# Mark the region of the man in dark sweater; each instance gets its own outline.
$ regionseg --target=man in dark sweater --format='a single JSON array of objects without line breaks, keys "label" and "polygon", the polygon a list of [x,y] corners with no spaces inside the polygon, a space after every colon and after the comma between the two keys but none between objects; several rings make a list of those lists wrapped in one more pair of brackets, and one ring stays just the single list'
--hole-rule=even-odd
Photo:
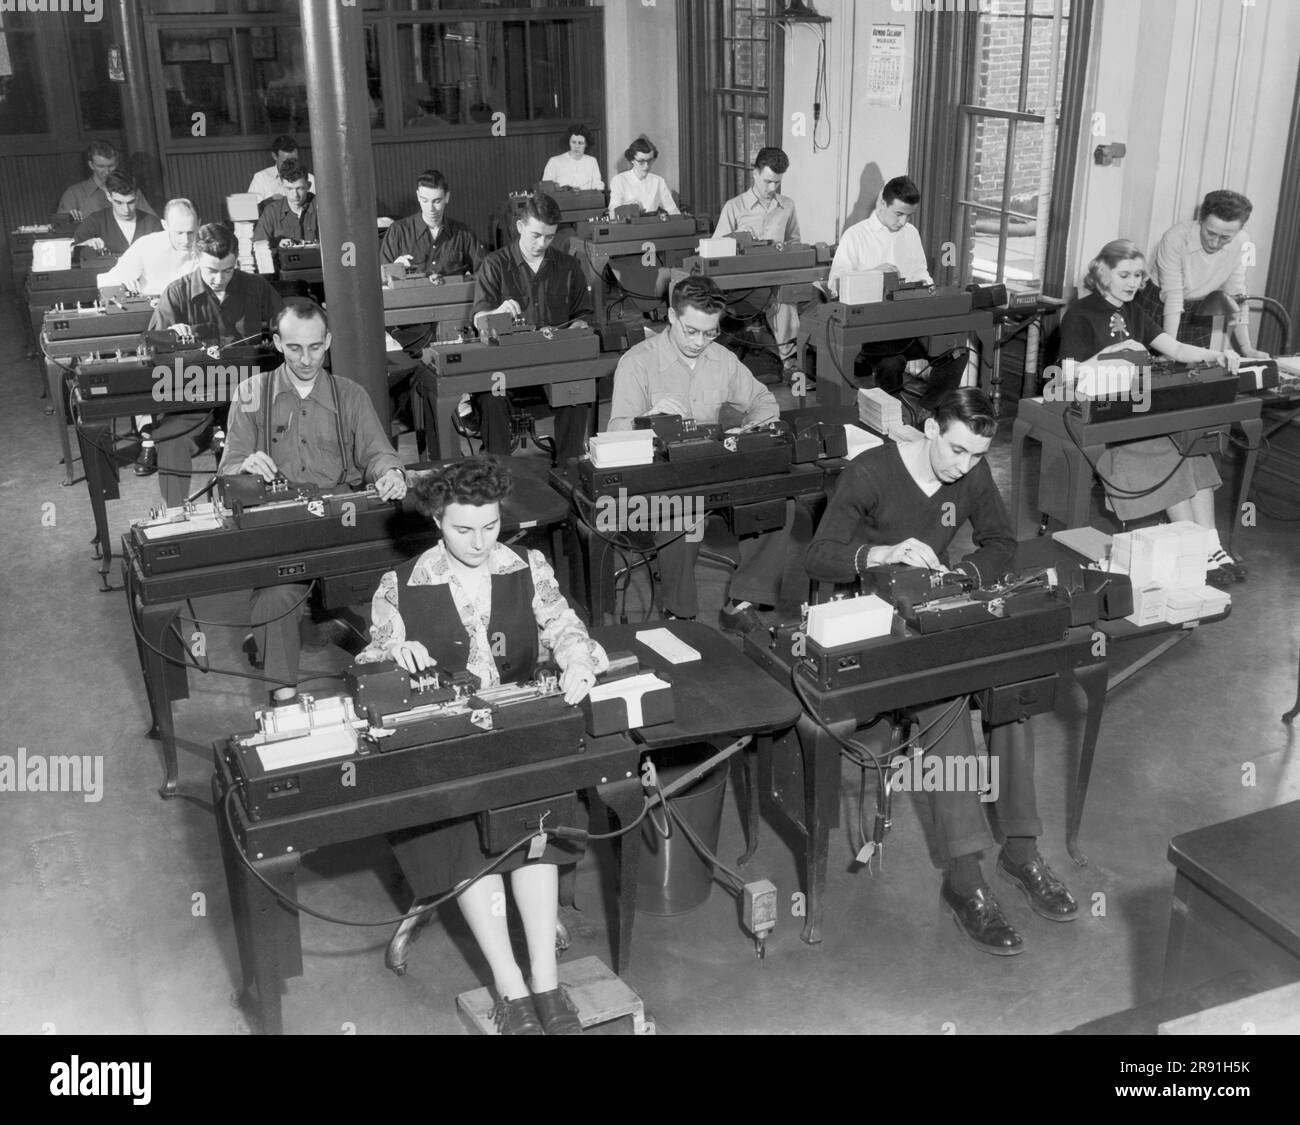
[{"label": "man in dark sweater", "polygon": [[[1016,543],[985,457],[997,429],[991,402],[978,388],[963,388],[946,395],[925,425],[924,440],[885,445],[858,457],[843,471],[825,516],[807,554],[807,570],[814,579],[850,582],[874,565],[897,564],[937,570],[949,570],[946,552],[958,530],[970,520],[976,550],[956,567],[985,585],[1004,574],[1011,560]],[[989,752],[999,787],[992,814],[1005,841],[997,866],[1001,878],[1023,890],[1034,912],[1056,922],[1077,918],[1077,904],[1037,851],[1036,840],[1042,830],[1035,803],[1033,733],[1027,721],[994,727],[989,732]],[[932,793],[934,821],[948,861],[941,892],[941,901],[973,944],[987,952],[1005,956],[1022,952],[1024,941],[1007,919],[984,880],[978,857],[994,843],[976,791],[940,791]],[[967,708],[947,699],[918,710],[927,753],[970,761],[975,752]],[[963,772],[945,764],[943,777],[958,778]]]}]

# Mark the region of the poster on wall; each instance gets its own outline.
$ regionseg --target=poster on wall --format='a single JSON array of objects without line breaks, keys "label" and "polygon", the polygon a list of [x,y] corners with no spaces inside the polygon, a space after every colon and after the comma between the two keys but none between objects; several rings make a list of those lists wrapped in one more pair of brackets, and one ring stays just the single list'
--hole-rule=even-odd
[{"label": "poster on wall", "polygon": [[905,29],[902,24],[873,24],[871,30],[866,99],[868,104],[898,109],[901,108],[903,76],[904,37]]}]

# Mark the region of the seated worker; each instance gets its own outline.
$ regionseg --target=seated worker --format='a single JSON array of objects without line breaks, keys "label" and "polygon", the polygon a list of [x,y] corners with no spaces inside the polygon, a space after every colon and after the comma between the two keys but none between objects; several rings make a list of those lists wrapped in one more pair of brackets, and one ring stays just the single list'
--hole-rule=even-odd
[{"label": "seated worker", "polygon": [[[844,232],[836,250],[828,280],[828,289],[838,298],[839,280],[845,274],[891,266],[898,272],[900,282],[922,282],[933,287],[919,233],[909,220],[919,205],[922,195],[916,184],[905,175],[889,180],[881,190],[872,214]],[[922,366],[928,359],[927,348],[920,339],[908,338],[865,344],[860,355],[870,366],[876,385],[892,395],[903,388],[906,365],[911,361]],[[966,366],[963,358],[944,363],[943,369],[931,372],[927,381],[936,398],[959,385]]]},{"label": "seated worker", "polygon": [[[750,189],[724,203],[713,237],[722,238],[745,230],[758,239],[776,242],[799,241],[800,235],[794,200],[780,194],[782,178],[789,166],[789,158],[779,147],[761,148],[755,158]],[[797,307],[776,301],[777,288],[766,288],[752,292],[728,306],[732,316],[747,317],[763,313],[774,338],[785,378],[792,380],[800,374],[795,353],[799,319]]]},{"label": "seated worker", "polygon": [[318,213],[315,194],[309,186],[309,174],[305,166],[295,159],[288,159],[279,165],[279,195],[268,199],[261,208],[252,236],[254,241],[268,241],[274,248],[283,242],[304,243],[319,243]]},{"label": "seated worker", "polygon": [[[960,528],[970,520],[976,550],[956,567],[986,585],[1007,572],[1016,542],[985,456],[998,426],[990,400],[977,388],[959,388],[944,398],[924,424],[924,439],[897,444],[890,441],[853,459],[843,472],[805,559],[811,577],[834,582],[852,582],[870,566],[894,564],[947,571],[946,551]],[[1033,732],[1028,721],[992,727],[988,734],[989,754],[996,760],[999,794],[991,809],[1004,843],[996,866],[1000,877],[1023,890],[1033,911],[1048,920],[1066,922],[1077,917],[1077,903],[1037,851],[1036,839],[1043,833],[1036,806]],[[980,853],[994,845],[978,792],[943,791],[932,793],[933,818],[947,861],[940,899],[968,939],[980,950],[999,955],[1020,954],[1024,941],[1007,919],[981,874]],[[925,738],[924,751],[947,758],[975,755],[967,711],[953,716],[954,700],[944,700],[916,710],[922,729],[941,732]]]},{"label": "seated worker", "polygon": [[[633,430],[636,416],[668,414],[716,425],[721,407],[730,406],[747,426],[777,420],[780,411],[774,397],[729,350],[714,343],[726,305],[723,293],[710,278],[692,277],[680,281],[671,293],[668,330],[639,342],[622,356],[615,372],[609,430]],[[777,604],[788,535],[792,523],[793,502],[787,502],[786,528],[740,539],[740,565],[731,579],[730,596],[720,612],[720,626],[728,632],[745,633],[762,624],[755,607],[771,608]],[[699,613],[694,570],[702,535],[680,533],[696,529],[674,528],[658,536],[665,616],[692,619]]]},{"label": "seated worker", "polygon": [[1243,227],[1254,209],[1250,199],[1231,190],[1209,191],[1200,205],[1197,219],[1176,224],[1162,235],[1154,253],[1149,279],[1136,300],[1145,313],[1172,339],[1197,346],[1210,346],[1216,316],[1232,327],[1239,353],[1248,358],[1267,358],[1267,354],[1252,347],[1246,306],[1238,302],[1247,294],[1245,250],[1251,239]]},{"label": "seated worker", "polygon": [[594,147],[594,139],[589,129],[583,123],[573,123],[568,130],[568,151],[551,157],[546,164],[541,180],[555,183],[559,187],[566,187],[578,190],[603,190],[604,184],[596,157],[587,154],[587,150]]},{"label": "seated worker", "polygon": [[[149,331],[170,330],[184,343],[214,339],[221,345],[259,342],[284,304],[278,293],[264,278],[237,270],[237,244],[232,230],[222,223],[204,224],[197,233],[198,267],[170,285],[162,293],[149,326]],[[159,415],[143,432],[141,458],[154,457],[162,476],[160,487],[167,507],[180,506],[188,494],[192,459],[212,421],[211,411]],[[212,440],[215,447],[222,441],[219,430]]]},{"label": "seated worker", "polygon": [[[118,169],[119,157],[117,149],[109,142],[97,140],[90,143],[84,153],[87,166],[91,174],[87,179],[74,184],[64,191],[56,207],[56,212],[69,214],[73,221],[79,223],[92,213],[110,206],[105,186],[107,176]],[[136,208],[151,215],[155,212],[142,193],[137,193]]]},{"label": "seated worker", "polygon": [[[384,575],[372,601],[371,643],[358,657],[359,661],[393,660],[412,673],[435,667],[446,672],[473,672],[485,687],[531,679],[539,662],[553,660],[559,667],[565,702],[576,706],[588,693],[609,660],[565,600],[543,555],[536,550],[520,551],[500,543],[501,505],[512,487],[509,471],[489,456],[453,462],[440,472],[421,477],[412,489],[418,509],[439,526],[443,540],[416,559]],[[464,883],[497,858],[482,847],[474,815],[389,837],[418,906],[445,891],[463,887],[458,902],[491,972],[497,1001],[493,1014],[500,1034],[579,1034],[582,1028],[558,983],[555,941],[558,910],[558,864],[576,862],[583,845],[551,836],[539,857],[521,847],[477,882]],[[512,951],[504,905],[507,870],[528,946],[530,979],[526,981]],[[428,917],[428,912],[402,922],[389,945],[388,964],[404,965],[409,938]]]},{"label": "seated worker", "polygon": [[[494,313],[508,313],[538,327],[587,328],[585,318],[593,314],[592,298],[579,261],[571,255],[559,253],[552,246],[562,213],[553,198],[540,192],[531,197],[516,224],[518,240],[487,255],[476,275],[475,298],[472,311],[474,326],[480,333],[485,332],[484,317]],[[474,397],[480,413],[484,452],[508,456],[512,449],[509,394],[482,393]],[[555,452],[560,462],[580,456],[584,450],[590,408],[585,404],[555,408]]]},{"label": "seated worker", "polygon": [[[270,145],[273,164],[256,172],[250,181],[247,191],[257,196],[258,203],[283,193],[279,175],[280,166],[288,160],[300,161],[299,149],[296,140],[290,135],[279,135],[272,140]],[[308,190],[315,193],[314,175],[308,173]]]},{"label": "seated worker", "polygon": [[196,210],[190,200],[178,198],[169,201],[164,209],[160,231],[138,237],[123,252],[112,268],[98,275],[97,284],[100,289],[122,285],[130,294],[160,295],[167,286],[196,267],[198,259],[195,245],[199,224]]},{"label": "seated worker", "polygon": [[[451,198],[450,184],[440,171],[429,169],[419,175],[415,192],[420,211],[395,222],[386,231],[380,250],[381,264],[397,263],[430,276],[459,278],[465,274],[476,272],[484,257],[483,245],[469,227],[445,214]],[[401,325],[391,329],[392,334],[410,354],[418,358],[423,347],[435,334],[431,325]]]},{"label": "seated worker", "polygon": [[652,214],[660,211],[676,216],[680,211],[665,180],[649,170],[659,155],[657,148],[642,135],[630,145],[623,155],[632,167],[627,171],[619,173],[610,181],[610,213],[619,207],[634,204],[638,205],[643,213]]},{"label": "seated worker", "polygon": [[[1105,489],[1109,506],[1121,521],[1137,520],[1164,511],[1170,520],[1192,520],[1212,534],[1206,581],[1219,586],[1246,579],[1246,569],[1222,548],[1215,525],[1214,491],[1222,482],[1211,456],[1184,457],[1170,435],[1113,445],[1098,460],[1097,471]],[[1090,364],[1103,360],[1110,351],[1132,355],[1134,345],[1160,353],[1182,363],[1216,362],[1235,372],[1240,361],[1236,353],[1215,351],[1178,341],[1152,321],[1134,299],[1145,277],[1145,257],[1130,240],[1108,242],[1090,264],[1084,283],[1090,294],[1070,304],[1061,321],[1058,363],[1069,360]],[[1045,475],[1056,471],[1049,464],[1040,471]]]},{"label": "seated worker", "polygon": [[[294,298],[276,312],[273,341],[284,362],[272,372],[253,375],[229,410],[227,440],[218,471],[224,475],[251,473],[273,482],[279,474],[289,481],[331,489],[372,483],[383,500],[403,498],[407,487],[401,463],[365,390],[355,381],[326,371],[323,364],[331,342],[326,314],[317,303]],[[253,634],[245,640],[245,651],[263,666],[265,678],[277,686],[297,685],[300,652],[299,619],[310,585],[292,583],[253,590],[251,601]]]},{"label": "seated worker", "polygon": [[113,171],[105,177],[104,188],[110,205],[93,212],[80,222],[74,233],[74,245],[87,247],[96,251],[121,255],[137,240],[162,230],[162,223],[154,213],[137,210],[139,195],[134,179],[128,173]]}]

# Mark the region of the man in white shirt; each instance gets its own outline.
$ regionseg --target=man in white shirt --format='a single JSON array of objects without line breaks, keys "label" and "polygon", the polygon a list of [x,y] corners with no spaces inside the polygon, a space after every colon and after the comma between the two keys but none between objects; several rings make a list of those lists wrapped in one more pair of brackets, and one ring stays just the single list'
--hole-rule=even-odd
[{"label": "man in white shirt", "polygon": [[188,199],[177,198],[168,202],[164,210],[161,232],[143,236],[129,246],[112,269],[98,275],[97,282],[100,288],[122,285],[130,292],[151,295],[160,294],[171,282],[192,271],[197,265],[195,241],[199,223],[196,210]]},{"label": "man in white shirt", "polygon": [[[280,180],[280,168],[288,160],[300,161],[298,145],[295,139],[290,135],[279,135],[272,140],[271,145],[273,164],[260,170],[252,177],[247,191],[255,195],[259,204],[269,198],[285,195]],[[315,193],[314,174],[308,173],[308,191]]]}]

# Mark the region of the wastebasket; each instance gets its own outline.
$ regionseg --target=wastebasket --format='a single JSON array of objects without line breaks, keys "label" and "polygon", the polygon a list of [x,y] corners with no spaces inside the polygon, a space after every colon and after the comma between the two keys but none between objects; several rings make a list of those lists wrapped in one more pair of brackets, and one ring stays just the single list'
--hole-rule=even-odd
[{"label": "wastebasket", "polygon": [[[647,817],[641,828],[642,837],[636,903],[638,911],[667,917],[688,912],[706,903],[713,885],[713,867],[701,857],[693,844],[675,824],[670,826],[668,840],[662,837]],[[676,815],[685,821],[710,851],[717,851],[728,770],[725,760],[669,799]],[[665,788],[715,752],[705,743],[656,752],[652,757],[660,787]],[[666,815],[658,805],[651,813],[662,828]]]}]

